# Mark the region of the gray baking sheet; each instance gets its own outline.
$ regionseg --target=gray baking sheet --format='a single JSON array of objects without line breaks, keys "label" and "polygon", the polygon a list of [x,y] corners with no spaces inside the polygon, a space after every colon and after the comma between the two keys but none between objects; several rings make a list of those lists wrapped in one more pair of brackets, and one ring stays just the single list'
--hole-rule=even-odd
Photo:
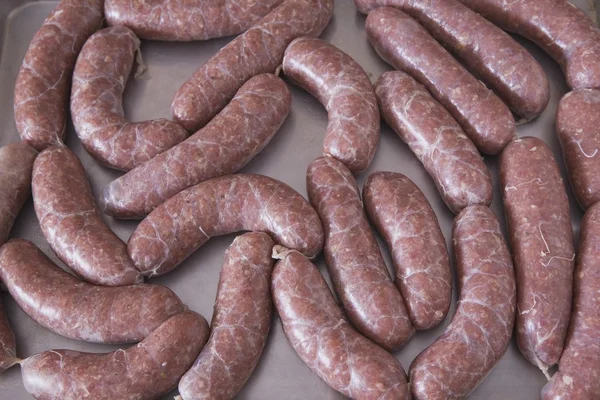
[{"label": "gray baking sheet", "polygon": [[[135,121],[165,117],[170,118],[170,103],[175,92],[192,73],[232,38],[224,38],[203,42],[184,43],[142,42],[142,52],[149,69],[145,79],[131,80],[127,86],[124,103],[126,115]],[[264,151],[248,164],[242,171],[268,175],[287,183],[306,196],[305,175],[308,164],[320,155],[327,122],[327,113],[315,99],[299,88],[289,85],[293,95],[292,111],[284,125]],[[341,399],[345,398],[330,388],[304,365],[287,342],[278,319],[274,318],[269,340],[256,370],[237,398],[269,400],[290,399]],[[31,38],[57,2],[46,1],[25,3],[18,0],[0,0],[0,24],[4,22],[2,50],[0,61],[0,146],[19,139],[13,117],[13,88],[17,73]],[[235,235],[212,239],[179,267],[166,275],[151,280],[152,283],[163,284],[174,290],[188,306],[210,320],[224,253]],[[417,183],[430,202],[438,217],[449,248],[451,248],[451,228],[453,216],[443,203],[433,183],[419,162],[402,141],[387,126],[383,126],[378,151],[369,169],[357,178],[359,186],[371,172],[383,170],[401,172]],[[521,356],[513,339],[508,351],[482,384],[473,393],[469,399],[494,400],[528,400],[537,398],[546,378]],[[345,51],[364,67],[372,81],[391,67],[381,61],[367,41],[364,27],[365,17],[358,13],[351,0],[336,0],[334,18],[322,37]],[[23,358],[45,350],[60,348],[94,352],[109,352],[119,347],[80,342],[61,337],[38,325],[22,312],[6,292],[0,295],[17,338],[19,356]],[[520,136],[539,136],[551,147],[566,177],[554,126],[555,114],[559,99],[568,90],[558,65],[532,44],[522,41],[525,46],[544,67],[551,84],[551,102],[538,120],[517,128]],[[87,171],[95,197],[99,198],[102,188],[122,173],[101,166],[84,151],[70,124],[66,144],[77,153]],[[42,235],[30,200],[16,222],[11,236],[31,240],[60,265]],[[456,289],[452,307],[447,319],[436,329],[417,333],[407,346],[394,354],[407,370],[414,357],[436,339],[450,322],[456,298]],[[22,386],[18,365],[0,376],[0,399],[22,400],[30,398]],[[495,157],[485,157],[496,185],[492,209],[503,220],[501,199],[497,181],[497,161]],[[123,240],[127,240],[137,223],[105,217],[106,222]],[[569,190],[574,228],[577,233],[582,213]],[[316,263],[328,280],[323,259],[319,258]],[[587,11],[588,0],[572,1]],[[381,242],[383,254],[390,266],[389,254]],[[173,399],[175,391],[163,399]]]}]

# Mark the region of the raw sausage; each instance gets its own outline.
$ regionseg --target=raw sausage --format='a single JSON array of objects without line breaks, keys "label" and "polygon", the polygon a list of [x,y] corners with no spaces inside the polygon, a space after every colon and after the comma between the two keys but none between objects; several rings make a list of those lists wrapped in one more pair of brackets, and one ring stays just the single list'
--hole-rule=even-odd
[{"label": "raw sausage", "polygon": [[313,161],[309,166],[307,172],[307,188],[309,199],[321,218],[325,234],[324,256],[336,292],[340,299],[350,322],[365,336],[385,349],[392,351],[397,349],[407,342],[414,333],[402,296],[393,283],[365,214],[356,182],[350,171],[342,162],[330,157],[322,157]]},{"label": "raw sausage", "polygon": [[421,162],[432,178],[444,202],[453,213],[457,214],[467,206],[475,204],[490,205],[493,195],[492,184],[490,174],[477,149],[470,139],[465,135],[462,129],[443,106],[434,99],[425,88],[408,75],[400,71],[392,71],[383,73],[375,84],[376,94],[383,117],[387,123],[409,147]]},{"label": "raw sausage", "polygon": [[412,392],[415,399],[435,400],[440,399],[465,399],[487,375],[502,356],[510,343],[515,317],[516,293],[514,271],[510,253],[503,236],[497,218],[489,208],[476,204],[465,209],[456,217],[453,226],[453,242],[460,288],[460,297],[455,315],[444,333],[431,345],[416,357],[412,363],[409,372]]},{"label": "raw sausage", "polygon": [[123,25],[134,31],[140,39],[171,41],[184,41],[203,40],[239,34],[249,28],[279,4],[283,0],[213,0],[209,1],[201,0],[164,0],[160,1],[116,0],[106,0],[105,7],[106,20],[109,25]]},{"label": "raw sausage", "polygon": [[20,210],[24,204],[29,198],[31,193],[31,181],[33,165],[37,152],[25,143],[21,142],[19,143],[12,143],[0,148],[0,245],[4,243],[8,238],[15,220]]},{"label": "raw sausage", "polygon": [[236,172],[244,166],[267,145],[286,119],[291,107],[291,96],[284,82],[272,74],[263,74],[252,78],[242,86],[232,101],[205,127],[183,142],[112,182],[104,189],[102,201],[104,212],[117,218],[140,218],[182,190],[211,178]]},{"label": "raw sausage", "polygon": [[518,300],[518,309],[516,325],[517,342],[523,355],[546,374],[549,367],[557,363],[561,354],[571,312],[573,274],[575,257],[569,204],[560,172],[551,151],[542,140],[532,137],[527,137],[511,143],[502,153],[500,159],[500,178],[504,207],[517,278]]},{"label": "raw sausage", "polygon": [[556,119],[556,130],[566,164],[571,184],[578,202],[582,208],[586,209],[600,200],[600,177],[597,173],[600,169],[600,158],[598,154],[600,147],[600,134],[597,129],[600,124],[600,90],[590,89],[580,89],[564,95],[559,104]]},{"label": "raw sausage", "polygon": [[186,311],[175,315],[166,321],[140,343],[126,350],[120,349],[110,353],[95,354],[68,350],[52,350],[37,354],[21,361],[23,383],[27,392],[39,400],[93,399],[98,400],[133,399],[140,400],[152,400],[160,397],[175,388],[180,378],[191,365],[208,339],[209,331],[207,321],[200,315],[190,311]]},{"label": "raw sausage", "polygon": [[73,75],[73,83],[71,95],[71,113],[76,132],[86,150],[103,165],[120,170],[129,170],[151,159],[158,154],[172,147],[187,137],[187,130],[175,123],[163,118],[150,121],[131,123],[125,118],[122,101],[124,89],[131,72],[136,54],[139,54],[140,41],[130,29],[120,26],[102,29],[91,36],[83,47],[77,61]]},{"label": "raw sausage", "polygon": [[368,177],[363,188],[363,197],[366,209],[370,219],[385,241],[391,252],[396,274],[395,283],[404,298],[411,320],[416,329],[422,330],[432,328],[440,323],[448,313],[452,294],[452,281],[449,259],[445,241],[436,216],[424,195],[415,184],[402,174],[389,172],[376,172]]},{"label": "raw sausage", "polygon": [[253,76],[263,73],[274,73],[282,62],[285,49],[293,39],[303,36],[319,36],[328,24],[333,12],[333,0],[286,0],[262,19],[262,20],[224,47],[195,73],[176,93],[171,106],[174,119],[189,131],[195,131],[207,124],[216,114],[224,108],[243,84]]},{"label": "raw sausage", "polygon": [[401,11],[393,8],[382,7],[371,11],[366,20],[366,28],[369,41],[381,57],[397,69],[406,72],[427,88],[432,94],[452,115],[461,125],[466,133],[481,152],[488,154],[498,154],[515,136],[515,121],[508,107],[491,91],[472,75],[459,63],[417,22]]},{"label": "raw sausage", "polygon": [[359,173],[368,167],[376,151],[380,132],[380,116],[373,88],[369,78],[361,66],[348,55],[336,47],[320,39],[307,37],[295,39],[286,49],[283,61],[283,71],[290,80],[305,89],[319,100],[327,110],[329,120],[322,153],[336,158],[341,161],[354,173]]},{"label": "raw sausage", "polygon": [[506,33],[456,0],[354,0],[360,12],[366,14],[375,8],[385,6],[399,8],[420,22],[429,32],[436,39],[452,53],[475,75],[481,79],[518,115],[528,121],[538,116],[547,106],[550,95],[549,82],[541,66],[525,49]]},{"label": "raw sausage", "polygon": [[161,275],[171,270],[207,241],[210,237],[227,234],[244,230],[268,232],[278,243],[298,250],[310,257],[316,256],[322,249],[324,239],[322,225],[316,212],[302,196],[286,184],[266,176],[250,174],[237,174],[212,179],[201,183],[177,194],[152,212],[141,222],[133,233],[128,243],[129,254],[141,273],[148,276]]},{"label": "raw sausage", "polygon": [[16,341],[15,336],[4,310],[3,306],[0,302],[0,373],[14,365],[18,362],[16,355]]},{"label": "raw sausage", "polygon": [[501,28],[520,35],[534,42],[559,63],[566,77],[567,83],[571,89],[586,88],[600,88],[600,32],[593,22],[584,12],[568,1],[559,0],[512,1],[500,0],[460,0],[466,5],[486,18]]},{"label": "raw sausage", "polygon": [[39,324],[60,335],[74,339],[100,343],[123,343],[140,341],[171,316],[186,309],[178,298],[169,288],[153,285],[140,285],[117,287],[109,287],[95,286],[82,281],[60,269],[45,256],[34,244],[22,239],[12,239],[0,249],[0,279],[22,310]]},{"label": "raw sausage", "polygon": [[392,355],[368,340],[355,331],[345,319],[326,283],[314,264],[297,252],[280,249],[275,256],[282,259],[277,262],[273,273],[272,288],[274,304],[279,314],[286,337],[298,355],[307,366],[330,386],[344,395],[356,400],[407,400],[411,398],[404,370],[400,364]]},{"label": "raw sausage", "polygon": [[14,112],[17,129],[22,139],[39,151],[51,145],[60,145],[65,135],[72,72],[79,52],[88,37],[102,26],[104,0],[62,0],[44,22],[31,41],[16,80],[14,95]]},{"label": "raw sausage", "polygon": [[33,169],[32,189],[35,209],[44,236],[58,257],[74,272],[88,282],[100,285],[115,286],[128,285],[141,282],[142,278],[127,255],[126,246],[110,229],[102,220],[96,208],[89,184],[83,166],[75,154],[66,147],[50,147],[42,152],[36,159]]},{"label": "raw sausage", "polygon": [[271,255],[274,243],[267,233],[253,232],[238,236],[226,252],[223,267],[220,276],[217,294],[211,326],[211,336],[193,366],[182,378],[179,384],[179,390],[182,400],[200,399],[232,399],[243,386],[255,368],[266,342],[270,328],[272,304],[270,287],[273,262]]},{"label": "raw sausage", "polygon": [[577,265],[574,277],[574,298],[570,324],[563,352],[559,362],[559,370],[545,386],[542,391],[542,400],[592,400],[600,398],[600,350],[598,346],[598,333],[600,329],[600,298],[597,294],[600,290],[600,272],[598,268],[598,256],[600,249],[600,203],[596,203],[588,209],[581,223],[579,246],[577,257]]}]

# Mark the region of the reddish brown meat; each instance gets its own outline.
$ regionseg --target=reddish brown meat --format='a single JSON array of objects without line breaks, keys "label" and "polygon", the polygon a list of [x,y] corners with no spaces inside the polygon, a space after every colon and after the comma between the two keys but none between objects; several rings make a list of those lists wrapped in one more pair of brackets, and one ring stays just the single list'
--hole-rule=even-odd
[{"label": "reddish brown meat", "polygon": [[60,145],[65,137],[68,106],[72,72],[79,52],[87,38],[102,26],[104,0],[62,0],[44,22],[31,41],[16,81],[14,93],[14,112],[17,129],[22,139],[39,151],[51,145]]},{"label": "reddish brown meat", "polygon": [[510,254],[501,231],[499,222],[491,210],[484,206],[478,205],[466,208],[455,219],[453,229],[453,239],[460,293],[457,309],[451,323],[442,335],[431,345],[416,357],[410,368],[410,379],[413,398],[421,400],[465,399],[485,378],[504,353],[509,345],[514,325],[516,297],[515,278]]},{"label": "reddish brown meat", "polygon": [[348,55],[333,45],[316,38],[300,38],[293,41],[286,50],[283,62],[283,70],[287,78],[305,89],[319,100],[327,110],[329,120],[322,153],[336,158],[341,161],[354,173],[359,173],[368,167],[376,151],[380,132],[380,116],[372,84],[362,67]]},{"label": "reddish brown meat", "polygon": [[174,119],[190,131],[198,130],[205,125],[220,111],[224,108],[243,84],[253,76],[263,73],[274,73],[282,62],[285,49],[293,39],[303,36],[319,36],[328,24],[333,12],[333,0],[286,0],[273,10],[254,26],[224,47],[195,73],[176,93],[171,106]]},{"label": "reddish brown meat", "polygon": [[132,123],[125,118],[122,101],[123,93],[134,63],[135,56],[139,53],[140,41],[130,29],[120,26],[102,29],[90,37],[83,47],[75,66],[71,96],[71,115],[76,132],[86,150],[103,165],[120,170],[129,170],[149,160],[183,140],[187,137],[187,130],[175,123],[163,118],[150,121]]},{"label": "reddish brown meat", "polygon": [[524,356],[546,374],[548,368],[558,362],[567,331],[571,309],[574,262],[575,257],[569,205],[561,175],[551,151],[542,140],[532,137],[527,137],[512,142],[503,152],[500,158],[500,179],[505,212],[517,277],[518,299],[518,309],[516,327],[518,345]]},{"label": "reddish brown meat", "polygon": [[7,369],[19,362],[16,356],[16,341],[15,336],[4,310],[3,306],[0,302],[0,373],[4,372]]},{"label": "reddish brown meat", "polygon": [[34,162],[32,188],[35,210],[44,236],[58,257],[74,272],[87,281],[95,284],[113,286],[128,285],[141,282],[142,278],[127,255],[126,246],[110,229],[102,220],[96,208],[89,184],[83,166],[75,154],[66,147],[50,147],[41,153]]},{"label": "reddish brown meat", "polygon": [[252,78],[242,86],[232,101],[205,127],[183,142],[110,183],[103,191],[103,204],[104,212],[117,218],[140,218],[182,190],[211,178],[236,172],[244,166],[267,145],[286,119],[291,107],[291,94],[282,80],[271,74],[262,74]]},{"label": "reddish brown meat", "polygon": [[330,157],[322,157],[315,160],[309,165],[307,173],[307,189],[310,200],[322,220],[325,236],[324,255],[333,284],[351,323],[365,336],[389,351],[397,349],[407,342],[414,333],[403,298],[391,279],[378,245],[367,220],[360,197],[360,193],[351,172],[342,162]]},{"label": "reddish brown meat", "polygon": [[371,11],[366,20],[367,35],[370,42],[381,57],[397,69],[406,72],[427,88],[432,94],[455,118],[480,151],[487,154],[498,154],[515,136],[515,122],[509,109],[497,96],[472,75],[457,61],[417,22],[401,11],[393,8],[382,7]]},{"label": "reddish brown meat", "polygon": [[449,259],[445,241],[436,216],[424,195],[415,184],[402,174],[390,172],[376,172],[369,176],[365,182],[363,190],[363,200],[369,217],[385,241],[391,253],[396,273],[395,283],[403,296],[411,320],[416,329],[422,330],[432,328],[440,323],[448,313],[452,292],[452,281]]},{"label": "reddish brown meat", "polygon": [[276,256],[282,260],[277,262],[273,274],[272,287],[274,303],[279,314],[284,331],[292,347],[307,366],[330,386],[344,395],[355,400],[410,400],[411,398],[404,370],[398,361],[390,354],[355,331],[345,319],[325,281],[314,265],[307,258],[295,251],[286,251],[282,248],[283,252]]}]

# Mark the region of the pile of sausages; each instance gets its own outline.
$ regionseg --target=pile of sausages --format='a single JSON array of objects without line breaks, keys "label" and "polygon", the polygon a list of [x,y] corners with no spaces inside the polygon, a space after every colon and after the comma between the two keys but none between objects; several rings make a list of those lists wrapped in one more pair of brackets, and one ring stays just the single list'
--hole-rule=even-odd
[{"label": "pile of sausages", "polygon": [[[600,298],[600,273],[594,268],[600,246],[600,188],[597,126],[600,122],[600,32],[583,12],[564,0],[355,0],[356,9],[366,15],[367,38],[378,54],[396,70],[382,74],[373,85],[362,67],[342,50],[318,38],[333,17],[333,0],[204,1],[62,0],[33,38],[15,83],[15,122],[22,141],[0,148],[0,280],[22,310],[37,323],[65,337],[96,343],[138,343],[129,349],[99,354],[54,349],[23,359],[17,358],[15,337],[0,305],[0,371],[20,363],[25,388],[35,399],[155,399],[178,387],[180,399],[232,399],[253,373],[267,340],[274,304],[287,339],[300,358],[332,388],[353,399],[464,399],[478,386],[506,351],[515,328],[521,354],[550,379],[541,392],[543,400],[600,399]],[[130,74],[143,72],[139,39],[177,41],[202,40],[239,34],[208,61],[177,92],[172,103],[173,118],[130,123],[123,110],[123,93]],[[317,98],[329,114],[322,155],[309,164],[306,176],[308,200],[284,183],[267,176],[237,173],[271,141],[291,110],[291,94],[279,73]],[[452,239],[460,296],[454,317],[442,335],[414,359],[407,374],[394,355],[418,331],[437,327],[448,315],[453,291],[449,252],[435,213],[421,190],[402,173],[376,172],[367,177],[361,193],[354,176],[368,169],[378,145],[382,117],[422,163],[454,217]],[[539,138],[517,138],[516,125],[535,119],[549,104],[549,83],[539,63],[503,30],[518,34],[538,44],[561,65],[571,91],[561,99],[555,124],[576,199],[586,212],[576,255],[565,185],[550,149]],[[167,287],[143,283],[145,278],[168,273],[214,236],[243,231],[225,253],[211,324],[190,309]],[[97,206],[81,160],[63,144],[69,112],[82,147],[102,165],[126,172],[105,188]],[[45,240],[72,274],[58,267],[30,241],[8,238],[16,217],[30,193]],[[511,249],[490,206],[493,195],[492,179],[480,153],[499,156],[500,183]],[[103,221],[99,211],[118,219],[142,219],[126,244]],[[340,305],[311,260],[322,252]],[[383,238],[391,254],[395,276],[389,274],[371,225]],[[559,370],[551,377],[548,370],[557,363]]]}]

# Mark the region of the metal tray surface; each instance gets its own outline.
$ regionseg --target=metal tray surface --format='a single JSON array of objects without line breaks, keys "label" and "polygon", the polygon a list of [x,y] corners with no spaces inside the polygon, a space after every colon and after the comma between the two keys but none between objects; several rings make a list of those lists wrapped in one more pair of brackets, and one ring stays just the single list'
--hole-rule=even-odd
[{"label": "metal tray surface", "polygon": [[[170,103],[175,92],[191,74],[232,38],[225,38],[210,41],[186,43],[142,42],[142,52],[149,69],[146,78],[129,81],[125,95],[125,112],[130,119],[137,121],[170,116]],[[300,88],[290,85],[293,96],[293,107],[288,119],[272,141],[243,171],[268,175],[284,181],[306,196],[305,175],[308,164],[320,155],[328,117],[323,107],[312,97]],[[237,398],[269,400],[290,399],[344,399],[342,395],[330,388],[301,361],[286,340],[278,318],[274,316],[270,337],[257,368]],[[13,116],[13,89],[17,73],[31,38],[57,2],[47,1],[25,3],[19,0],[2,0],[0,6],[0,24],[4,24],[2,50],[0,61],[0,146],[19,139]],[[235,236],[230,235],[212,239],[174,271],[150,281],[172,288],[190,308],[200,313],[210,321],[224,252]],[[401,172],[417,183],[430,202],[438,217],[450,250],[453,215],[443,203],[429,176],[416,158],[394,132],[384,125],[377,154],[369,169],[356,178],[360,186],[371,172],[385,170]],[[469,398],[484,400],[528,400],[538,398],[545,379],[541,372],[521,357],[514,339],[501,361]],[[351,0],[336,0],[334,18],[322,37],[345,51],[363,66],[373,81],[383,72],[392,68],[378,57],[367,41],[364,27],[365,17],[358,13]],[[3,292],[0,296],[17,337],[18,355],[23,358],[45,350],[61,348],[94,352],[114,351],[118,346],[92,344],[63,338],[38,325],[19,309],[7,293]],[[537,120],[517,128],[520,136],[531,135],[542,138],[552,149],[566,177],[554,124],[558,101],[567,90],[564,78],[557,64],[531,43],[520,40],[543,66],[551,83],[551,100],[549,106]],[[122,173],[101,166],[86,153],[70,124],[67,145],[76,152],[87,170],[94,194],[98,198],[103,187]],[[11,235],[31,240],[56,262],[62,266],[43,238],[30,200],[23,209]],[[456,296],[456,284],[451,312],[442,325],[433,330],[417,333],[406,347],[394,354],[407,370],[412,360],[441,334],[454,315]],[[18,365],[0,376],[0,399],[20,400],[31,398],[23,388]],[[485,157],[495,184],[493,211],[503,220],[501,198],[497,181],[497,158]],[[137,223],[130,221],[118,221],[105,216],[106,222],[123,240],[127,240]],[[582,213],[569,190],[573,224],[577,235]],[[324,262],[321,257],[316,263],[329,282]],[[588,11],[588,0],[575,0],[575,4]],[[390,267],[389,254],[380,240],[383,254]],[[172,400],[176,390],[163,398]]]}]

